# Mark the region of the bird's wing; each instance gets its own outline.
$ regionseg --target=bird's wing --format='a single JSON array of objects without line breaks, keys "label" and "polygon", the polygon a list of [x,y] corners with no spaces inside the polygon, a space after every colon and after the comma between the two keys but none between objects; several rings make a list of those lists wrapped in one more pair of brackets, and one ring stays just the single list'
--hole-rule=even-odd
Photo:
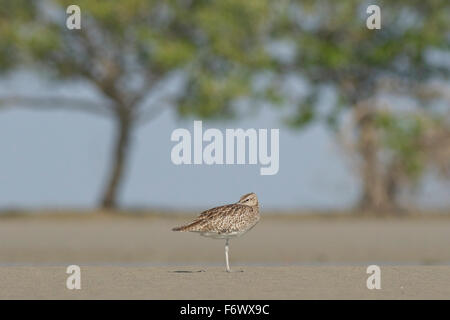
[{"label": "bird's wing", "polygon": [[209,220],[213,218],[214,217],[221,215],[226,215],[230,213],[235,209],[235,204],[227,204],[229,205],[225,205],[209,209],[201,213],[200,214],[197,218],[195,218],[193,222],[195,222],[203,220]]},{"label": "bird's wing", "polygon": [[232,216],[239,210],[241,206],[237,204],[230,204],[210,209],[203,212],[195,219],[190,223],[186,225],[172,229],[175,231],[198,231],[213,230],[217,231],[229,229],[232,222]]}]

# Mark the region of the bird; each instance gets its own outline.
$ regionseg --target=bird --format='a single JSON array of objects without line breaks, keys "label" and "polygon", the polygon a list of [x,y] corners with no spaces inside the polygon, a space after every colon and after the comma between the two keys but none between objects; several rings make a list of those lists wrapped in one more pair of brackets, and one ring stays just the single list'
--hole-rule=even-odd
[{"label": "bird", "polygon": [[256,194],[252,192],[244,195],[235,203],[212,208],[203,212],[191,222],[182,226],[173,228],[172,231],[193,232],[199,233],[202,236],[217,239],[225,239],[225,251],[226,271],[231,272],[229,261],[229,243],[230,239],[243,235],[251,229],[258,223],[260,219],[258,198]]}]

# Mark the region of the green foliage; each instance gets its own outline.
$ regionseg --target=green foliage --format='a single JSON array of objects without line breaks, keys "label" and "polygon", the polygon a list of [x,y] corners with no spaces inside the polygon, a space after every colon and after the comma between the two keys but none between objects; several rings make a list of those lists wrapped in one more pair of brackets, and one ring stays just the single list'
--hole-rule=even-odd
[{"label": "green foliage", "polygon": [[[341,1],[323,0],[284,1],[285,6],[275,23],[273,34],[275,38],[287,39],[295,47],[295,60],[287,62],[283,61],[278,62],[277,70],[294,70],[309,80],[310,93],[303,100],[296,103],[291,116],[287,119],[287,123],[296,128],[303,128],[313,122],[321,121],[334,131],[338,131],[341,125],[339,121],[341,112],[351,110],[356,119],[363,110],[374,108],[376,133],[380,143],[376,151],[389,157],[370,169],[379,174],[376,168],[382,168],[388,175],[397,172],[403,177],[417,182],[429,160],[426,148],[420,144],[430,125],[437,124],[424,119],[431,119],[433,111],[423,108],[426,118],[416,112],[385,112],[377,110],[378,105],[370,104],[379,92],[380,88],[396,91],[389,83],[400,84],[401,90],[419,105],[426,106],[428,102],[420,97],[420,86],[433,77],[448,80],[450,76],[450,68],[440,65],[428,63],[427,50],[439,50],[450,54],[450,2],[446,0],[421,1],[417,0],[380,1],[366,2],[358,0]],[[334,105],[324,112],[319,105],[320,87],[326,84],[334,87],[338,96]],[[379,5],[381,9],[381,30],[369,30],[366,26],[366,9],[369,4]],[[357,123],[354,132],[361,138],[363,129]],[[372,181],[362,181],[367,184]]]},{"label": "green foliage", "polygon": [[293,116],[287,119],[288,125],[292,127],[303,127],[309,124],[314,120],[316,115],[315,112],[315,103],[318,98],[314,95],[310,95],[299,105],[297,109],[297,113]]},{"label": "green foliage", "polygon": [[421,174],[424,168],[424,162],[425,158],[424,151],[419,145],[427,124],[424,118],[417,114],[402,114],[396,115],[390,112],[377,113],[376,124],[378,129],[380,129],[382,142],[388,152],[390,152],[395,161],[402,164],[403,169],[407,176],[417,179]]},{"label": "green foliage", "polygon": [[35,3],[24,0],[11,1],[5,0],[0,0],[0,72],[9,70],[18,64],[21,56],[20,51],[22,48],[23,43],[21,40],[21,34],[27,30],[23,30],[23,25],[32,20],[36,12]]},{"label": "green foliage", "polygon": [[195,113],[202,117],[213,117],[219,115],[231,117],[233,113],[229,103],[233,98],[243,96],[249,93],[249,86],[247,81],[239,74],[227,74],[222,77],[218,77],[211,73],[203,72],[193,73],[193,80],[189,82],[192,84],[188,89],[190,93],[183,101],[179,108],[181,115],[186,115],[190,113],[195,109]]},{"label": "green foliage", "polygon": [[[172,72],[182,70],[186,75],[188,90],[176,101],[181,115],[192,113],[205,117],[231,113],[232,100],[252,93],[250,84],[252,72],[269,66],[270,61],[264,50],[264,25],[270,9],[268,0],[182,1],[175,0],[165,1],[132,0],[128,1],[102,1],[80,0],[75,3],[81,8],[81,30],[67,30],[65,20],[67,16],[65,10],[73,1],[55,0],[46,2],[57,18],[50,19],[45,11],[37,10],[31,15],[25,14],[26,6],[11,5],[12,1],[5,1],[10,4],[2,9],[8,13],[4,21],[0,20],[0,24],[7,27],[0,28],[0,66],[13,66],[12,61],[7,60],[12,42],[17,43],[33,65],[57,77],[68,79],[82,78],[93,83],[109,98],[118,99],[114,91],[138,75],[144,78],[147,82],[143,92],[148,92],[154,84]],[[15,28],[18,23],[25,32],[11,34],[5,30]],[[22,14],[27,18],[26,23],[18,18]],[[131,105],[134,100],[120,102]],[[9,14],[14,8],[19,14]]]},{"label": "green foliage", "polygon": [[[433,76],[441,76],[449,79],[450,70],[444,67],[429,64],[426,54],[427,49],[437,49],[450,52],[450,43],[448,39],[448,33],[450,29],[450,3],[446,0],[420,1],[376,1],[369,4],[378,4],[381,8],[381,30],[369,30],[366,26],[366,10],[368,3],[358,0],[340,1],[321,0],[317,1],[289,1],[277,22],[274,33],[276,37],[288,38],[296,47],[296,60],[283,68],[290,68],[300,72],[309,79],[312,85],[311,95],[317,94],[314,87],[326,83],[335,87],[339,95],[338,101],[346,101],[346,107],[354,107],[360,101],[373,97],[377,89],[377,82],[383,77],[399,79],[406,83],[415,84],[423,83]],[[308,116],[312,112],[300,103],[297,124],[302,127],[306,120],[312,121],[319,118]]]}]

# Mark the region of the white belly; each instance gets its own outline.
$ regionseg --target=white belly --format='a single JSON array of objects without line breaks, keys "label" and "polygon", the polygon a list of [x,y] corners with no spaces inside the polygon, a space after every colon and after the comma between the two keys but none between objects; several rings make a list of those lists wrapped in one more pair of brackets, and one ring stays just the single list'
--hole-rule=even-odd
[{"label": "white belly", "polygon": [[238,231],[234,231],[229,233],[220,233],[211,231],[199,232],[201,236],[207,237],[215,239],[228,239],[238,237],[244,234],[250,230],[256,225],[258,221],[256,221],[252,226],[247,229]]},{"label": "white belly", "polygon": [[245,231],[241,231],[237,232],[225,233],[207,232],[201,232],[200,235],[202,236],[211,238],[216,239],[226,239],[238,237],[247,232]]}]

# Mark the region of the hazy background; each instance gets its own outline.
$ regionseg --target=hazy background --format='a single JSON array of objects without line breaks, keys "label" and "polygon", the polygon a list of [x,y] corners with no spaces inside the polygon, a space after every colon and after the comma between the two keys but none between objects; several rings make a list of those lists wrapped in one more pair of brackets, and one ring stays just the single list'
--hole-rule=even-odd
[{"label": "hazy background", "polygon": [[[377,264],[383,267],[383,285],[378,297],[449,297],[450,243],[450,2],[446,0],[349,1],[317,0],[195,0],[129,0],[125,1],[59,0],[0,0],[0,298],[23,297],[82,297],[65,288],[66,266],[76,264],[82,267],[84,297],[192,298],[197,287],[197,297],[230,298],[238,292],[242,298],[375,297],[365,287],[367,265]],[[260,176],[260,165],[174,165],[171,161],[171,132],[180,127],[192,132],[194,120],[202,120],[205,128],[280,129],[279,172],[272,176]],[[230,240],[230,266],[246,271],[230,275],[224,273],[224,241],[211,241],[194,234],[171,231],[210,207],[234,202],[249,191],[258,194],[262,220],[245,236]],[[381,7],[381,29],[371,30],[366,27],[367,7],[373,3]],[[66,7],[75,4],[81,8],[81,29],[68,30]]]},{"label": "hazy background", "polygon": [[[404,210],[448,210],[450,206],[450,135],[449,114],[450,32],[444,14],[450,10],[445,1],[424,5],[419,2],[399,2],[396,6],[377,0],[382,9],[382,30],[370,30],[366,28],[367,2],[353,0],[347,4],[319,1],[250,2],[243,4],[233,0],[195,5],[188,1],[169,3],[154,1],[133,1],[121,4],[80,2],[82,30],[69,30],[66,26],[68,1],[35,1],[34,3],[1,1],[0,28],[0,210],[29,209],[84,209],[105,208],[198,210],[235,201],[244,193],[257,192],[263,209],[290,211],[306,210],[400,212]],[[193,120],[203,120],[205,128],[280,128],[280,169],[275,176],[260,176],[259,165],[173,165],[170,158],[172,130],[182,127],[192,130]]]},{"label": "hazy background", "polygon": [[[119,203],[125,207],[138,208],[199,209],[234,201],[242,194],[255,191],[260,198],[262,208],[290,210],[296,209],[341,210],[351,208],[359,194],[359,181],[352,171],[352,162],[339,147],[330,130],[321,124],[315,124],[303,131],[286,128],[278,111],[267,106],[257,110],[251,110],[243,119],[223,121],[202,120],[204,128],[280,128],[280,170],[275,176],[260,176],[259,171],[260,165],[173,165],[170,158],[171,149],[176,143],[169,140],[173,129],[183,127],[193,132],[193,118],[182,119],[171,109],[165,110],[155,121],[140,127],[134,135],[134,143]],[[75,111],[33,111],[21,109],[0,112],[0,209],[39,208],[79,208],[83,209],[94,208],[100,199],[99,190],[104,186],[112,140],[113,126],[109,120]],[[76,95],[95,96],[90,87],[79,83],[69,86],[54,86],[30,72],[21,71],[0,81],[0,93],[21,92],[40,94],[57,92]],[[444,209],[450,206],[450,181],[438,178],[435,172],[429,172],[426,176],[416,195],[404,195],[403,200],[425,209]],[[335,99],[334,92],[330,89],[323,102]]]}]

